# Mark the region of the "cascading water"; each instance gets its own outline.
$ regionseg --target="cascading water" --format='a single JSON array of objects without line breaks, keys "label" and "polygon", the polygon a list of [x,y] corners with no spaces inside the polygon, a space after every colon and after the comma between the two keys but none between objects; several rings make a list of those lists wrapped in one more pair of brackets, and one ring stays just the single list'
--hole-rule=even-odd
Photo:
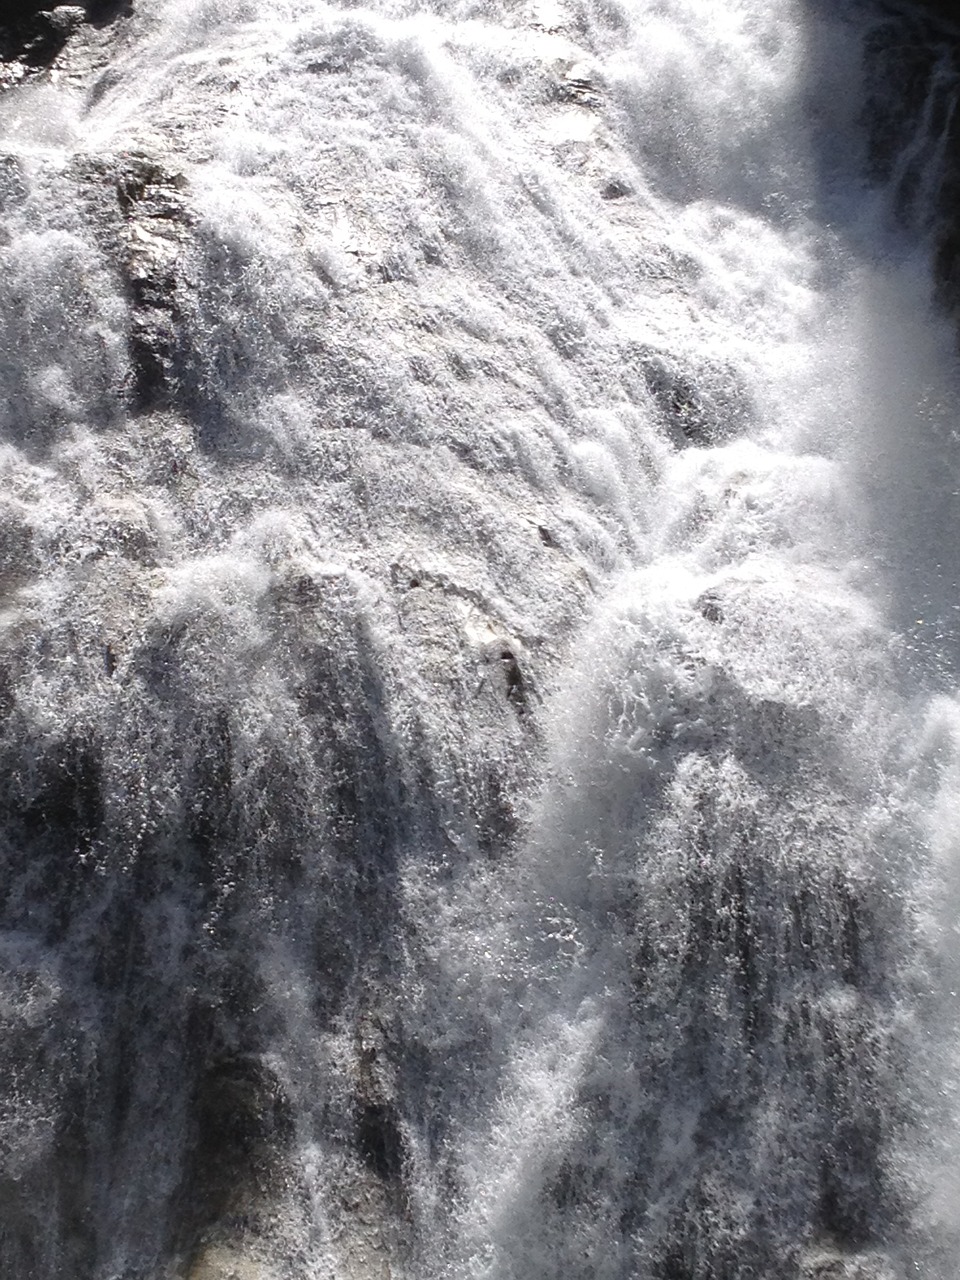
[{"label": "cascading water", "polygon": [[2,914],[0,918],[0,1271],[14,1280],[549,1280],[951,1280],[959,1270],[960,727],[956,502],[960,490],[955,333],[932,313],[924,210],[933,211],[956,85],[925,21],[933,90],[906,109],[882,69],[908,19],[885,5],[834,7],[792,0],[555,0],[330,5],[317,0],[148,0],[121,16],[56,10],[51,69],[9,63],[0,102],[0,467]]}]

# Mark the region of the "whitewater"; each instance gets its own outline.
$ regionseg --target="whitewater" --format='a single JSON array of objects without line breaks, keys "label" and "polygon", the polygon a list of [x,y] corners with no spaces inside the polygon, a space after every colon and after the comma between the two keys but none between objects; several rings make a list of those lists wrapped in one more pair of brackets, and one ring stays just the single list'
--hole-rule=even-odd
[{"label": "whitewater", "polygon": [[960,694],[960,433],[956,327],[933,303],[931,234],[948,70],[879,177],[872,120],[901,108],[869,52],[896,43],[906,7],[771,0],[532,0],[522,3],[141,0],[130,13],[79,28],[57,63],[0,93],[0,1030],[0,1270],[16,1280],[952,1280],[960,1270]]}]

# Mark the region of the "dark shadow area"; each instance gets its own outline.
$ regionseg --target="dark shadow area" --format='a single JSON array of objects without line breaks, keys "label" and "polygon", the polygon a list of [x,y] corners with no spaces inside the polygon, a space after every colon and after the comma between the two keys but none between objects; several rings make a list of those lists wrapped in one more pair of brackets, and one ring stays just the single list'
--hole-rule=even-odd
[{"label": "dark shadow area", "polygon": [[[294,587],[297,619],[279,595],[273,603],[287,661],[278,660],[278,678],[287,680],[282,715],[300,717],[292,744],[271,735],[272,712],[243,691],[225,685],[205,645],[205,617],[146,630],[136,651],[112,677],[127,682],[131,719],[106,740],[75,725],[47,736],[17,708],[17,681],[6,678],[6,720],[0,720],[0,828],[4,841],[4,892],[0,905],[0,940],[23,936],[43,957],[60,956],[84,1007],[6,1035],[0,1097],[23,1094],[19,1077],[4,1088],[3,1070],[21,1070],[53,1119],[57,1160],[43,1158],[14,1185],[0,1189],[0,1272],[48,1280],[68,1258],[78,1278],[99,1274],[105,1247],[96,1224],[105,1220],[116,1238],[128,1231],[136,1257],[189,1252],[202,1232],[261,1207],[275,1191],[301,1117],[273,1057],[283,1015],[263,968],[271,947],[282,945],[291,972],[305,988],[306,1035],[322,1032],[356,997],[357,975],[372,956],[391,956],[398,927],[397,849],[415,799],[403,791],[401,748],[392,734],[382,656],[356,602],[302,577]],[[400,1184],[404,1159],[401,1118],[393,1104],[374,1096],[345,1100],[338,1127],[366,1167],[385,1183]],[[132,759],[174,801],[160,812],[127,771]],[[298,1090],[300,1100],[320,1094],[316,1080]],[[50,1237],[48,1256],[39,1257],[37,1240]],[[239,708],[246,707],[246,733],[237,731]]]},{"label": "dark shadow area", "polygon": [[191,1107],[192,1122],[187,1159],[187,1173],[176,1216],[180,1247],[190,1251],[201,1232],[230,1215],[243,1215],[248,1206],[268,1197],[278,1174],[278,1168],[293,1139],[295,1122],[292,1108],[274,1071],[258,1054],[223,1054],[204,1063],[198,1070]]},{"label": "dark shadow area", "polygon": [[107,25],[132,12],[132,0],[89,0],[84,4],[56,4],[55,0],[45,3],[40,0],[5,0],[0,19],[0,63],[18,61],[29,75],[50,66],[62,51],[71,35],[86,21],[98,27]]},{"label": "dark shadow area", "polygon": [[735,367],[702,361],[697,365],[665,351],[643,346],[635,354],[644,381],[666,431],[677,447],[711,447],[725,443],[744,433],[755,416],[748,385]]},{"label": "dark shadow area", "polygon": [[13,0],[12,7],[4,16],[0,29],[0,61],[20,60],[27,68],[38,69],[49,65],[63,49],[71,32],[77,24],[76,17],[59,18],[46,7],[26,0]]},{"label": "dark shadow area", "polygon": [[[960,303],[960,46],[960,25],[947,21],[946,6],[931,4],[916,7],[881,6],[879,19],[868,36],[864,52],[865,101],[863,119],[868,144],[867,175],[871,182],[889,188],[892,222],[906,232],[931,238],[937,303],[952,313]],[[954,20],[960,16],[952,5]]]},{"label": "dark shadow area", "polygon": [[404,1156],[403,1141],[395,1110],[389,1103],[363,1100],[358,1103],[356,1118],[356,1140],[359,1151],[366,1165],[384,1182],[399,1183],[403,1172]]},{"label": "dark shadow area", "polygon": [[[862,419],[847,459],[867,500],[865,538],[891,625],[903,635],[905,677],[925,686],[954,686],[960,666],[960,579],[956,562],[957,492],[960,481],[960,365],[957,360],[960,326],[960,9],[948,0],[887,0],[836,7],[826,0],[807,0],[810,30],[828,31],[843,13],[864,32],[859,65],[850,69],[862,88],[862,103],[854,122],[863,138],[859,167],[850,168],[837,190],[847,189],[846,202],[830,202],[830,165],[821,165],[824,178],[820,200],[852,261],[865,263],[872,281],[856,334],[861,350],[857,391]],[[823,58],[823,39],[811,38],[811,62]]]}]

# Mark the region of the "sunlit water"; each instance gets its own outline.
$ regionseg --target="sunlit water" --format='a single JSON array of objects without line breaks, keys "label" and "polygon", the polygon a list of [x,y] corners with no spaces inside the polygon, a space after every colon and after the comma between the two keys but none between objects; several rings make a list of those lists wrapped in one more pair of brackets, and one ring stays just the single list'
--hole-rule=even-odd
[{"label": "sunlit water", "polygon": [[[253,5],[165,0],[126,18],[102,72],[35,80],[0,99],[0,175],[4,850],[0,1254],[11,1277],[155,1280],[242,1255],[250,1277],[444,1277],[450,1280],[787,1280],[833,1255],[873,1261],[867,1276],[955,1277],[960,1186],[956,1123],[960,766],[955,333],[932,314],[925,244],[894,224],[889,191],[866,185],[860,79],[866,14],[817,14],[793,0],[593,0],[515,4]],[[165,387],[145,386],[136,328],[167,334]],[[167,203],[154,215],[115,176],[131,166]]]}]

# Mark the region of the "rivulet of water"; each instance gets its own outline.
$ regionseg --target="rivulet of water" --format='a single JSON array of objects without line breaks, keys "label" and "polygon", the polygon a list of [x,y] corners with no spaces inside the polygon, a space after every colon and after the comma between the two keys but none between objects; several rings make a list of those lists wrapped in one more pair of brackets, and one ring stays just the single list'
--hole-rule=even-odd
[{"label": "rivulet of water", "polygon": [[[132,13],[77,29],[55,65],[0,95],[0,841],[0,1271],[18,1280],[833,1280],[952,1280],[960,1258],[957,1063],[960,709],[957,697],[957,371],[953,325],[933,311],[928,237],[954,87],[940,62],[926,108],[909,114],[869,57],[896,47],[891,7],[773,0],[542,0],[514,3],[144,0]],[[884,110],[901,131],[883,167],[870,126]]]}]

